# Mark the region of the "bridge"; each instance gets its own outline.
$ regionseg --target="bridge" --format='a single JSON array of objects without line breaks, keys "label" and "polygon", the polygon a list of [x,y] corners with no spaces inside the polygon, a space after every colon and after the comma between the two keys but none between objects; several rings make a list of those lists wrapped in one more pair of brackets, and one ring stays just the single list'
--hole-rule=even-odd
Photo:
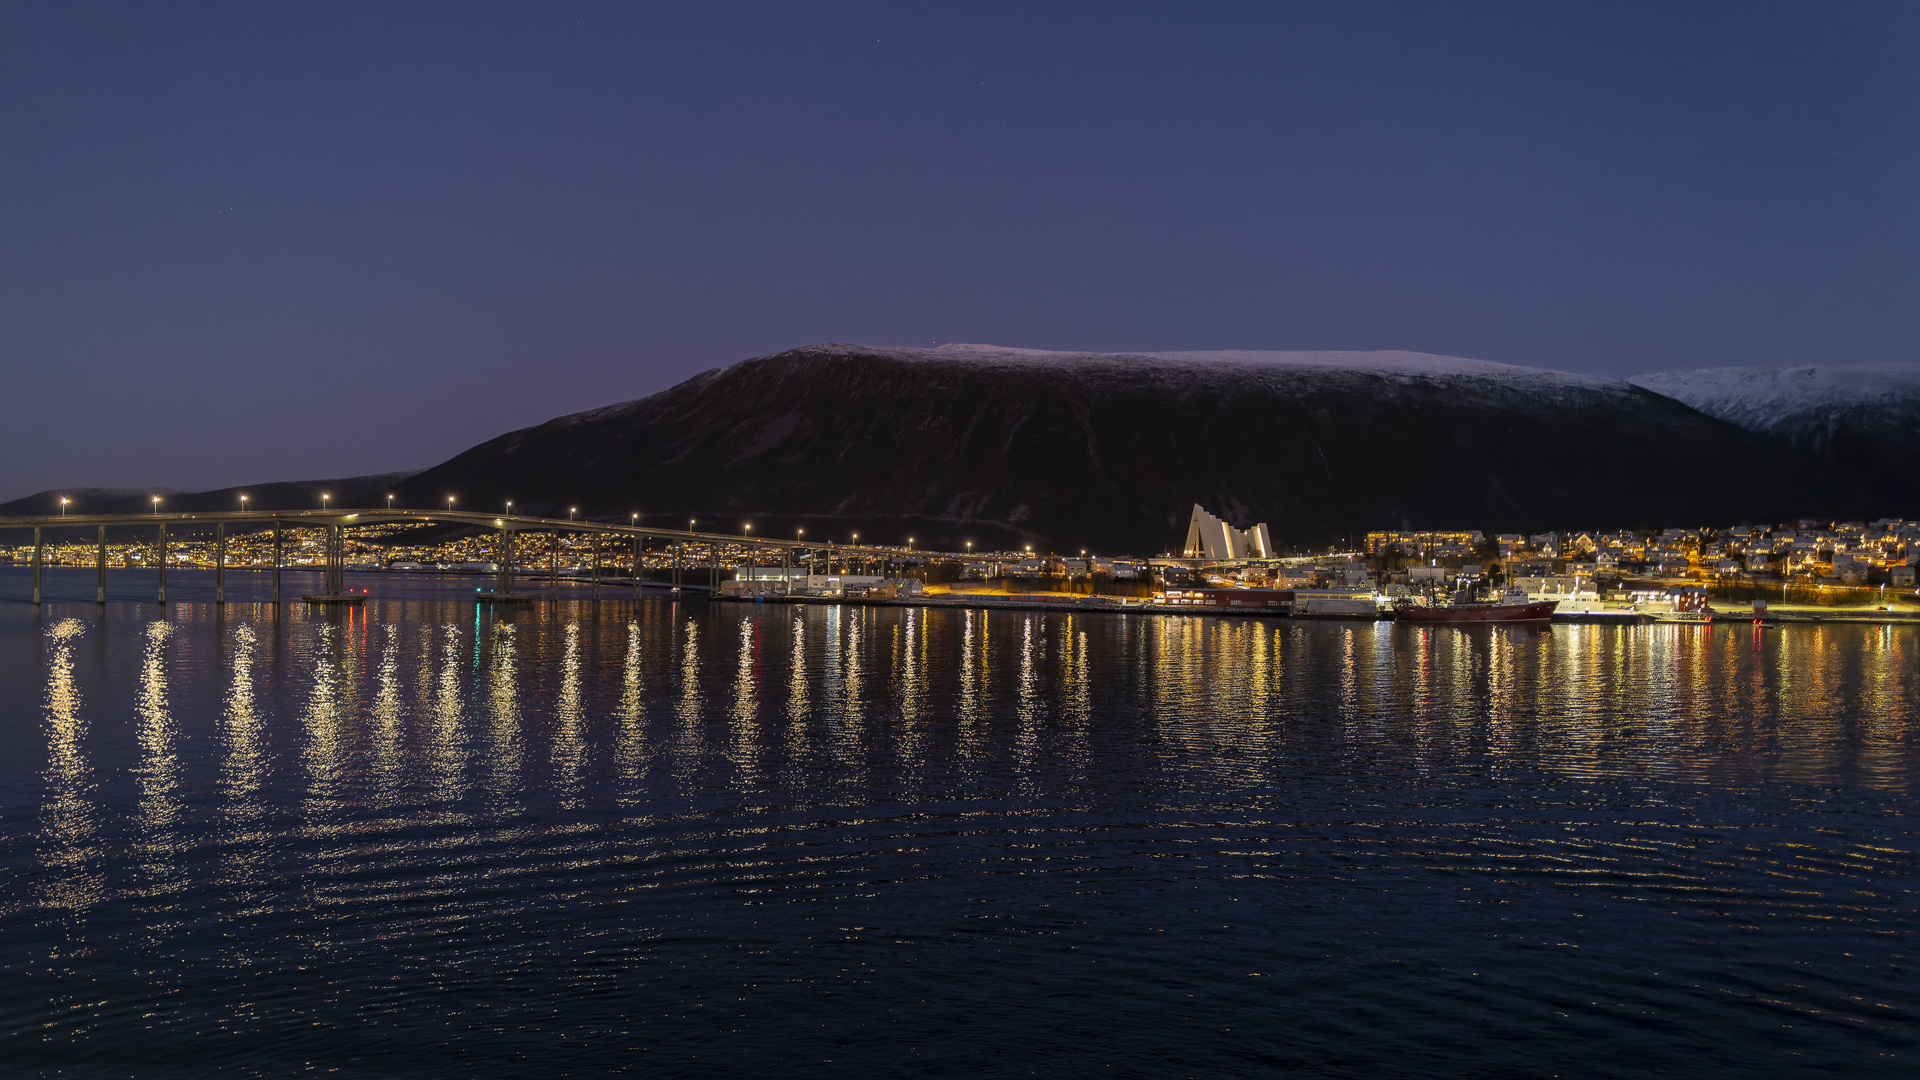
[{"label": "bridge", "polygon": [[[158,603],[166,603],[166,558],[171,530],[211,526],[216,530],[215,603],[224,604],[227,527],[240,526],[247,532],[273,532],[272,591],[274,603],[281,600],[282,534],[287,528],[325,528],[322,592],[302,597],[312,603],[355,603],[361,598],[347,593],[344,586],[346,529],[390,523],[467,525],[496,530],[497,582],[490,599],[513,599],[512,536],[518,532],[552,533],[556,555],[558,534],[566,532],[630,538],[633,543],[632,576],[636,590],[641,577],[640,550],[646,540],[656,539],[685,544],[732,545],[781,552],[786,560],[797,550],[830,550],[843,556],[893,558],[911,550],[898,547],[850,545],[752,535],[673,529],[627,524],[449,510],[357,509],[337,508],[302,511],[163,512],[95,515],[80,514],[0,518],[0,529],[31,529],[33,534],[33,603],[41,603],[46,532],[57,529],[97,529],[96,603],[106,603],[107,528],[133,526],[155,529]],[[596,539],[593,565],[595,582],[600,581],[600,541]],[[681,559],[676,551],[672,587],[680,587]]]}]

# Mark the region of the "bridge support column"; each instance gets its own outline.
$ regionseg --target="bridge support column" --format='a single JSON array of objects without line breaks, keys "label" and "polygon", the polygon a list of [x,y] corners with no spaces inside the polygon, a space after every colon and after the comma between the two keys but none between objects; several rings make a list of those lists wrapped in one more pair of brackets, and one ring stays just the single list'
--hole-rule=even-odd
[{"label": "bridge support column", "polygon": [[216,596],[215,601],[216,605],[224,605],[224,573],[226,557],[226,534],[224,521],[216,524],[216,573],[215,578]]},{"label": "bridge support column", "polygon": [[325,548],[325,578],[324,593],[329,596],[339,596],[344,594],[344,529],[342,525],[329,525]]},{"label": "bridge support column", "polygon": [[32,601],[37,607],[42,601],[43,540],[41,526],[35,526],[33,531],[34,545],[32,583]]},{"label": "bridge support column", "polygon": [[157,602],[163,606],[167,601],[166,592],[166,575],[168,551],[168,532],[165,524],[159,524],[157,528],[155,547],[158,570],[158,589]]},{"label": "bridge support column", "polygon": [[281,599],[282,541],[282,533],[279,521],[275,521],[273,525],[272,558],[272,600],[277,605]]},{"label": "bridge support column", "polygon": [[497,595],[505,596],[511,594],[513,581],[511,527],[503,521],[496,543],[497,574],[495,591]]},{"label": "bridge support column", "polygon": [[106,569],[107,563],[106,540],[107,526],[103,524],[98,527],[96,562],[96,603],[103,605],[106,601]]}]

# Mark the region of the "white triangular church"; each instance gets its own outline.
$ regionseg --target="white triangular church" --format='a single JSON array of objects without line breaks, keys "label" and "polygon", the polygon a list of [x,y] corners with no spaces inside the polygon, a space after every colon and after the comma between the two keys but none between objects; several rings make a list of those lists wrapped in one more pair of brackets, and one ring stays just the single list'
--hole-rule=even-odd
[{"label": "white triangular church", "polygon": [[1218,561],[1275,558],[1274,549],[1265,523],[1259,523],[1246,530],[1237,529],[1211,514],[1195,503],[1183,555],[1187,557]]}]

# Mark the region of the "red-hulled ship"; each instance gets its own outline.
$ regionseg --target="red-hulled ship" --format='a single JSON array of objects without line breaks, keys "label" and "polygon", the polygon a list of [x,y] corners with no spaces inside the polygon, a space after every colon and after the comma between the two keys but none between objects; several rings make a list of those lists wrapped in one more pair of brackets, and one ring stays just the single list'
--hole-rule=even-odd
[{"label": "red-hulled ship", "polygon": [[1502,623],[1549,623],[1558,601],[1529,602],[1523,590],[1513,589],[1497,602],[1458,602],[1448,606],[1429,607],[1403,602],[1395,606],[1396,618],[1400,621],[1423,623],[1467,624]]}]

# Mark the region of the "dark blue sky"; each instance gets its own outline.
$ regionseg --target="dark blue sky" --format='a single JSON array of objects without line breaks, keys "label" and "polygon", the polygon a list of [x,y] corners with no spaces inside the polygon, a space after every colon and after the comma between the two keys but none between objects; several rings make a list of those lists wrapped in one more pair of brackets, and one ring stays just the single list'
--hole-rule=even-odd
[{"label": "dark blue sky", "polygon": [[1713,365],[1920,360],[1920,5],[1900,4],[1200,4],[486,4],[4,5],[0,22],[0,498],[63,485],[205,486],[422,467],[507,429],[661,389],[701,369],[803,343],[979,341],[1046,349],[1405,348],[1603,374]]}]

